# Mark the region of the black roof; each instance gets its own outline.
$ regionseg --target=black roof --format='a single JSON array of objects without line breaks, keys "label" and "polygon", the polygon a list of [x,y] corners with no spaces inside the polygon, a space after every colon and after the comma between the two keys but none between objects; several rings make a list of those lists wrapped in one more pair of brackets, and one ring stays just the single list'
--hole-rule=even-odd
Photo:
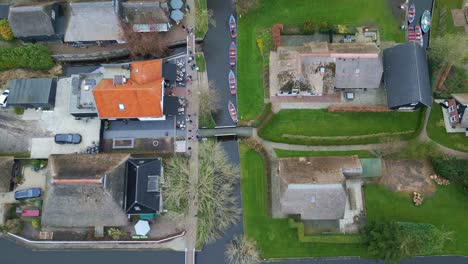
[{"label": "black roof", "polygon": [[39,104],[48,105],[52,97],[54,96],[57,83],[55,78],[32,78],[30,79],[15,79],[11,81],[9,86],[10,92],[8,99],[8,104],[13,105],[18,104]]},{"label": "black roof", "polygon": [[384,80],[387,93],[387,101],[389,109],[413,103],[419,102],[429,107],[432,105],[432,101],[431,90],[426,52],[423,48],[412,41],[407,43],[398,45],[392,48],[384,49]]},{"label": "black roof", "polygon": [[178,114],[179,102],[179,98],[175,96],[164,96],[163,109],[163,111],[164,115],[173,116]]},{"label": "black roof", "polygon": [[158,213],[160,210],[161,191],[160,182],[162,169],[161,159],[142,159],[131,158],[127,162],[126,192],[124,209],[127,214],[149,214]]},{"label": "black roof", "polygon": [[165,80],[171,83],[174,83],[176,80],[176,76],[177,68],[176,64],[173,64],[168,62],[164,62],[162,66],[162,74]]}]

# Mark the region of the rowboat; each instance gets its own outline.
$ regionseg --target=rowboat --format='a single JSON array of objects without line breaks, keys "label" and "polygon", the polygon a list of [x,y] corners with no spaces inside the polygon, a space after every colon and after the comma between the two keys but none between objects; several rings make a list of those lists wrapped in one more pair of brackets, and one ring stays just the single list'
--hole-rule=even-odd
[{"label": "rowboat", "polygon": [[415,14],[416,9],[415,11],[415,5],[414,3],[410,5],[408,11],[408,21],[410,25],[413,21],[414,21],[416,13]]},{"label": "rowboat", "polygon": [[230,66],[234,67],[236,64],[236,54],[237,50],[236,45],[234,41],[232,41],[230,45],[229,52],[229,62]]},{"label": "rowboat", "polygon": [[422,15],[421,18],[421,28],[424,33],[427,33],[429,30],[431,26],[431,15],[429,11],[427,10],[425,10]]},{"label": "rowboat", "polygon": [[417,44],[419,44],[422,48],[423,46],[423,40],[421,27],[418,24],[415,28],[415,39]]},{"label": "rowboat", "polygon": [[231,14],[229,20],[229,28],[230,34],[232,39],[235,39],[237,35],[237,27],[235,18],[233,14]]},{"label": "rowboat", "polygon": [[231,69],[228,75],[228,77],[230,93],[234,95],[235,93],[236,95],[236,77],[233,71]]},{"label": "rowboat", "polygon": [[415,31],[413,26],[408,26],[407,35],[408,33],[408,41],[414,41],[415,39]]},{"label": "rowboat", "polygon": [[237,111],[233,103],[231,102],[233,101],[229,101],[228,103],[228,107],[229,113],[233,122],[236,123],[238,122]]}]

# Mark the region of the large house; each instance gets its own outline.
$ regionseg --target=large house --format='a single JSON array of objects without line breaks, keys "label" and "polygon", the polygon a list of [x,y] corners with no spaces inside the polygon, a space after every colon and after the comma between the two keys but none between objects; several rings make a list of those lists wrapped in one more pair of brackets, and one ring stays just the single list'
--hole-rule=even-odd
[{"label": "large house", "polygon": [[413,42],[408,43],[400,44],[384,50],[384,81],[387,94],[387,104],[390,109],[407,110],[413,110],[423,106],[432,107],[432,93],[430,84],[428,67],[425,49]]},{"label": "large house", "polygon": [[64,11],[61,5],[56,2],[51,2],[47,3],[21,4],[12,5],[9,9],[8,21],[15,37],[25,41],[44,41],[63,40],[65,32],[65,22]]},{"label": "large house", "polygon": [[338,156],[336,157],[313,157],[281,158],[278,165],[279,187],[279,196],[278,200],[279,214],[275,217],[295,217],[311,226],[327,226],[329,232],[355,232],[354,219],[363,211],[363,199],[361,189],[362,182],[360,177],[371,177],[380,176],[381,161],[377,159],[365,159],[363,163],[357,156]]},{"label": "large house", "polygon": [[124,226],[128,224],[129,215],[152,214],[158,214],[162,209],[161,189],[159,183],[162,172],[161,162],[160,158],[142,159],[135,159],[126,154],[88,154],[74,155],[50,155],[49,160],[51,174],[45,191],[42,218],[42,227],[55,228],[99,228],[113,226]]}]

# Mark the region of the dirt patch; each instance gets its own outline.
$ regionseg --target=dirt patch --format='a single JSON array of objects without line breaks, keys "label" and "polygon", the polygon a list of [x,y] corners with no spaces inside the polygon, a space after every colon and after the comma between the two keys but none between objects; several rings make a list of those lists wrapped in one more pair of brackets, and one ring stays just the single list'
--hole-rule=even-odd
[{"label": "dirt patch", "polygon": [[377,137],[390,136],[402,135],[414,133],[416,131],[412,130],[408,130],[408,131],[397,132],[391,133],[378,133],[366,135],[348,136],[308,136],[300,135],[282,134],[283,139],[284,138],[293,138],[302,139],[329,140],[338,139],[336,140],[355,139],[361,139]]},{"label": "dirt patch", "polygon": [[60,75],[62,72],[62,66],[59,64],[55,65],[55,66],[48,70],[41,70],[19,69],[14,69],[0,72],[0,87],[2,87],[6,85],[10,80],[20,78],[35,78],[54,77]]},{"label": "dirt patch", "polygon": [[451,12],[453,20],[454,25],[458,27],[459,26],[465,26],[466,22],[464,14],[464,11],[461,9],[452,9]]},{"label": "dirt patch", "polygon": [[408,192],[409,193],[416,191],[421,193],[425,196],[430,196],[436,191],[436,187],[429,177],[434,172],[429,161],[413,160],[384,160],[384,165],[382,173],[382,177],[379,178],[378,182],[394,191]]}]

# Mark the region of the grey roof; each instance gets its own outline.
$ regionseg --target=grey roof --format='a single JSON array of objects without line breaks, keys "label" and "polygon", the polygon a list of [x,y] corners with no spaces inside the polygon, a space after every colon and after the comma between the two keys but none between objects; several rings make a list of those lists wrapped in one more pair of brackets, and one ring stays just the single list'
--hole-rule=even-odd
[{"label": "grey roof", "polygon": [[282,213],[288,215],[295,215],[300,214],[302,220],[334,220],[343,218],[346,206],[346,193],[342,184],[290,184],[284,192],[282,193],[280,201]]},{"label": "grey roof", "polygon": [[464,113],[460,122],[460,126],[463,128],[467,128],[468,130],[468,108],[465,108],[465,109]]},{"label": "grey roof", "polygon": [[84,41],[122,40],[122,34],[119,17],[115,12],[112,2],[86,2],[84,3],[71,3],[69,6],[69,16],[65,36],[65,42]]},{"label": "grey roof", "polygon": [[130,24],[134,26],[134,30],[139,29],[135,31],[158,31],[158,24],[167,24],[169,21],[169,15],[168,11],[161,7],[160,2],[123,2],[122,5],[122,16],[125,21]]},{"label": "grey roof", "polygon": [[45,4],[27,5],[18,5],[10,7],[8,19],[14,35],[16,37],[46,36],[50,36],[55,34],[54,21],[51,16],[59,16],[52,11],[54,3],[43,3]]},{"label": "grey roof", "polygon": [[10,5],[8,4],[0,4],[0,19],[6,19],[8,18]]},{"label": "grey roof", "polygon": [[49,104],[49,100],[52,95],[55,91],[54,90],[56,87],[56,79],[52,78],[32,78],[30,79],[15,79],[11,81],[9,86],[10,92],[8,99],[8,104]]},{"label": "grey roof", "polygon": [[384,80],[387,93],[387,97],[388,107],[392,108],[413,103],[421,103],[429,107],[432,105],[432,100],[427,59],[425,50],[414,42],[407,43],[398,45],[392,48],[384,50]]},{"label": "grey roof", "polygon": [[357,57],[353,58],[343,58],[337,57],[336,62],[335,87],[338,88],[379,88],[382,79],[383,67],[380,55],[376,58],[360,58],[357,54]]},{"label": "grey roof", "polygon": [[3,156],[5,157],[0,157],[0,192],[7,192],[9,189],[13,170],[14,158],[15,157],[9,156]]},{"label": "grey roof", "polygon": [[44,197],[42,217],[42,225],[46,227],[83,227],[106,226],[123,226],[127,224],[128,220],[123,210],[124,185],[126,161],[129,156],[125,154],[83,154],[79,155],[53,155],[49,157],[49,163],[51,170],[51,178],[56,179],[101,179],[103,184],[53,184],[50,178],[48,184]]}]

